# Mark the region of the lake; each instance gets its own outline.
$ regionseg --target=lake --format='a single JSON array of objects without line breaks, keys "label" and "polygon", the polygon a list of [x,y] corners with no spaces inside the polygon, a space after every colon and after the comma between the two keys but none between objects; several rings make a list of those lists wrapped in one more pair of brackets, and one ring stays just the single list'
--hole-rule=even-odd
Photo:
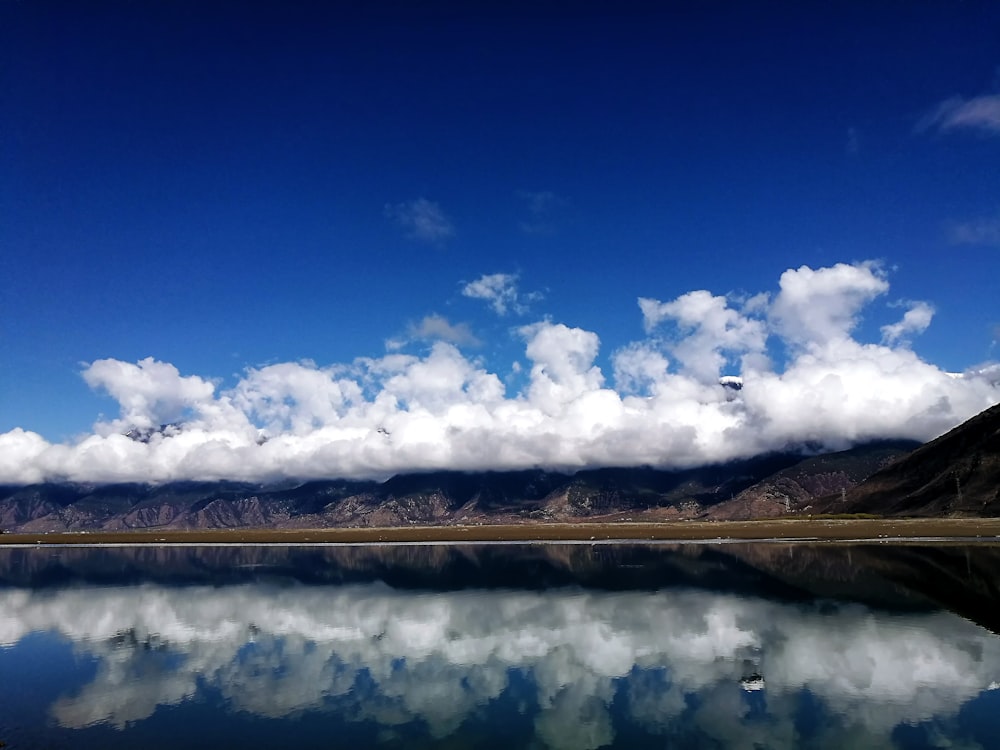
[{"label": "lake", "polygon": [[462,748],[991,748],[1000,747],[1000,550],[993,545],[561,544],[510,545],[49,547],[0,549],[0,739],[8,748],[433,747]]}]

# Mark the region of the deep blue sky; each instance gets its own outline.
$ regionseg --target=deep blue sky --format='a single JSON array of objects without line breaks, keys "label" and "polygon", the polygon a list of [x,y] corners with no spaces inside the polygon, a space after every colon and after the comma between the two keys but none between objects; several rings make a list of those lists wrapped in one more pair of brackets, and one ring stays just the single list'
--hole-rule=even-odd
[{"label": "deep blue sky", "polygon": [[[89,428],[100,412],[115,416],[115,402],[90,392],[79,373],[92,360],[156,358],[226,386],[248,367],[310,358],[321,365],[379,356],[432,313],[462,325],[482,343],[469,353],[501,375],[524,353],[524,341],[509,329],[546,318],[598,333],[605,375],[614,350],[644,335],[637,297],[669,300],[699,288],[718,294],[776,293],[779,275],[788,268],[880,259],[892,289],[866,309],[857,339],[878,343],[879,327],[902,317],[894,302],[924,300],[936,308],[935,320],[911,345],[920,357],[952,372],[995,358],[1000,314],[1000,117],[989,109],[1000,92],[1000,4],[983,2],[785,3],[614,3],[440,3],[0,2],[0,432],[19,426],[61,441]],[[463,285],[491,273],[516,274],[525,309],[498,316],[482,301],[462,294]],[[437,213],[422,233],[407,222],[420,207]],[[963,123],[948,117],[974,102],[986,113]],[[419,353],[427,341],[413,341],[404,350]]]}]

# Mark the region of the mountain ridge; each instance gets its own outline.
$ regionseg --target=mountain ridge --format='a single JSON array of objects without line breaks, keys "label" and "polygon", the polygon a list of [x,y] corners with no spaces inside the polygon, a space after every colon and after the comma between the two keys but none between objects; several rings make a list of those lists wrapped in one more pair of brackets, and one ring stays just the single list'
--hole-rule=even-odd
[{"label": "mountain ridge", "polygon": [[900,458],[860,483],[839,500],[827,499],[821,505],[830,512],[875,513],[890,515],[936,516],[949,515],[988,516],[1000,515],[1000,404],[996,404],[951,430]]},{"label": "mountain ridge", "polygon": [[306,528],[393,526],[416,524],[469,524],[588,520],[677,520],[687,518],[737,518],[739,508],[764,506],[746,502],[747,492],[765,497],[799,465],[797,494],[782,505],[788,512],[801,511],[816,494],[805,488],[843,489],[859,481],[858,472],[867,476],[873,451],[883,461],[902,454],[917,444],[906,441],[883,441],[823,457],[805,457],[792,453],[779,453],[693,469],[669,471],[647,467],[586,469],[570,474],[539,469],[477,472],[442,471],[397,475],[381,483],[370,480],[311,480],[295,486],[270,486],[246,482],[180,481],[157,485],[130,483],[104,485],[57,483],[0,487],[0,530],[29,532],[91,530],[242,528],[247,527]]}]

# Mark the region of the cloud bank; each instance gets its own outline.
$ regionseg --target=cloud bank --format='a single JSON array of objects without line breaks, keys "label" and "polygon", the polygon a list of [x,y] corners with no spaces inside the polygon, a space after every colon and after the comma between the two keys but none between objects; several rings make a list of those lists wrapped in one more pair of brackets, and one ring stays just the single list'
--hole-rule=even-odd
[{"label": "cloud bank", "polygon": [[[854,336],[863,310],[890,289],[885,273],[874,262],[786,270],[780,277],[777,292],[741,300],[697,290],[671,300],[639,299],[647,336],[611,352],[612,383],[597,362],[601,341],[595,332],[544,319],[514,330],[524,345],[525,361],[511,368],[528,374],[524,386],[508,394],[504,374],[488,370],[481,359],[465,355],[454,341],[436,340],[420,355],[400,351],[323,367],[310,362],[289,362],[248,369],[233,387],[222,388],[207,377],[181,374],[174,365],[149,358],[133,363],[110,359],[93,361],[82,373],[87,384],[112,396],[121,405],[119,418],[95,423],[93,432],[71,443],[52,443],[22,427],[0,435],[0,482],[31,483],[45,480],[161,482],[178,479],[384,478],[399,472],[441,469],[474,470],[538,467],[567,470],[598,466],[688,467],[799,447],[843,449],[858,441],[889,437],[929,440],[1000,400],[1000,366],[990,365],[955,375],[918,358],[907,341],[931,324],[932,306],[911,300],[899,322],[882,327],[882,343],[861,342]],[[742,378],[742,391],[720,386],[721,376]],[[149,437],[140,442],[125,435],[133,429]]]}]

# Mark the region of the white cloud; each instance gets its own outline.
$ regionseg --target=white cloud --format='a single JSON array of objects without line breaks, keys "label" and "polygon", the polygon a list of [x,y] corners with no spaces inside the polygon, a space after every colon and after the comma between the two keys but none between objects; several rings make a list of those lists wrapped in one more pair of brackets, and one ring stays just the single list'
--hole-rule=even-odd
[{"label": "white cloud", "polygon": [[847,341],[858,320],[861,309],[876,297],[889,291],[889,284],[879,266],[873,262],[849,265],[841,263],[831,267],[814,270],[806,266],[785,271],[779,279],[780,290],[771,307],[771,319],[777,333],[790,343],[804,348],[815,349]]},{"label": "white cloud", "polygon": [[908,308],[901,320],[896,323],[883,326],[881,330],[883,343],[894,344],[905,340],[909,335],[923,333],[929,326],[935,313],[934,307],[923,301],[908,302]]},{"label": "white cloud", "polygon": [[918,123],[917,130],[935,129],[944,132],[959,129],[980,131],[1000,136],[1000,94],[978,96],[970,99],[955,96],[941,103]]},{"label": "white cloud", "polygon": [[734,354],[759,354],[764,351],[766,340],[765,323],[761,320],[751,319],[730,308],[725,297],[713,295],[706,291],[696,291],[685,294],[670,302],[664,303],[645,298],[638,299],[647,332],[651,332],[667,320],[674,321],[681,337],[669,346],[675,358],[681,363],[683,371],[703,382],[717,382],[722,368],[727,363],[727,357],[723,352]]},{"label": "white cloud", "polygon": [[134,364],[108,359],[95,361],[84,371],[83,376],[88,385],[95,389],[104,390],[118,401],[121,407],[122,423],[130,427],[149,428],[180,420],[191,410],[211,403],[214,396],[214,384],[196,376],[182,377],[175,366],[148,357]]},{"label": "white cloud", "polygon": [[599,391],[603,382],[603,376],[599,368],[593,365],[599,349],[599,340],[596,334],[577,328],[570,328],[562,324],[543,322],[524,327],[519,332],[527,340],[526,354],[533,363],[531,371],[531,384],[528,394],[529,401],[549,414],[560,414],[564,406],[587,394]]},{"label": "white cloud", "polygon": [[485,301],[497,315],[504,316],[511,312],[522,316],[529,310],[526,301],[532,301],[541,297],[536,293],[529,294],[523,300],[518,291],[518,278],[516,274],[495,273],[483,275],[474,281],[464,284],[461,291],[462,295],[471,298]]},{"label": "white cloud", "polygon": [[409,238],[435,244],[440,244],[453,237],[455,233],[454,225],[445,214],[438,203],[422,198],[395,204],[386,204],[384,211],[385,215],[396,222],[404,231]]},{"label": "white cloud", "polygon": [[660,351],[646,343],[635,342],[615,352],[612,359],[615,384],[622,392],[627,394],[651,392],[658,384],[664,381],[668,373],[669,361]]},{"label": "white cloud", "polygon": [[[202,376],[181,375],[173,365],[148,359],[135,363],[99,359],[84,370],[85,381],[120,401],[120,417],[96,424],[92,434],[72,443],[51,443],[23,428],[0,434],[0,482],[27,483],[50,479],[159,482],[184,478],[269,480],[326,477],[385,477],[398,472],[439,469],[467,470],[645,465],[676,468],[729,460],[811,442],[833,449],[884,436],[929,440],[1000,400],[997,366],[987,363],[957,377],[919,358],[905,340],[930,325],[933,310],[927,302],[912,303],[900,321],[882,327],[882,343],[857,341],[853,333],[866,305],[889,290],[887,276],[873,263],[814,269],[803,267],[782,273],[777,295],[758,294],[738,308],[730,299],[699,290],[668,301],[639,300],[650,336],[612,352],[613,388],[598,363],[601,342],[596,332],[546,320],[518,328],[528,366],[493,373],[481,360],[463,355],[451,340],[463,329],[431,315],[415,331],[439,338],[421,356],[397,352],[324,367],[311,362],[286,362],[248,370],[232,387],[222,388]],[[132,426],[154,427],[175,422],[178,428],[139,443],[122,435]],[[772,341],[789,353],[778,368],[764,356]],[[725,389],[718,384],[719,374],[742,377],[743,390]],[[512,277],[480,287],[501,297]],[[665,322],[672,325],[670,336],[660,336]]]}]

